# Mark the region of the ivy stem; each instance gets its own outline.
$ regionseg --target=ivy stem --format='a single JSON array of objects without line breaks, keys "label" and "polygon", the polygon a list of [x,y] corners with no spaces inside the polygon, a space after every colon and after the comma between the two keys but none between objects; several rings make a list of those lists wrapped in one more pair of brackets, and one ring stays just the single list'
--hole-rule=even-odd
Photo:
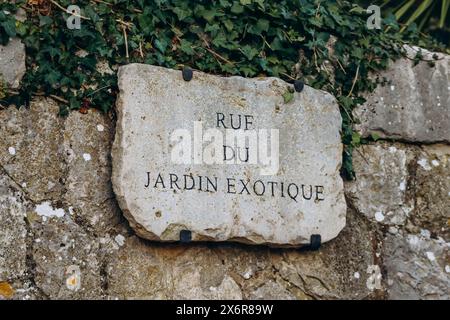
[{"label": "ivy stem", "polygon": [[109,87],[111,87],[111,85],[108,85],[104,86],[92,92],[85,97],[87,97],[91,96],[100,91]]},{"label": "ivy stem", "polygon": [[51,0],[49,1],[63,11],[73,16],[78,17],[85,20],[90,20],[90,18],[75,14],[75,13],[69,11],[65,8],[60,5],[60,4],[53,0]]},{"label": "ivy stem", "polygon": [[357,68],[354,80],[353,81],[351,89],[347,96],[348,97],[350,97],[353,92],[356,82],[358,78],[359,74],[360,62],[357,67]]},{"label": "ivy stem", "polygon": [[[65,104],[68,104],[69,102],[69,101],[63,98],[53,94],[49,94],[51,95],[47,95],[52,98],[53,98],[53,99]],[[45,93],[41,92],[36,92],[34,93],[33,94],[33,95],[38,96],[45,96]]]},{"label": "ivy stem", "polygon": [[139,41],[139,49],[140,55],[143,60],[144,56],[142,48],[142,41]]},{"label": "ivy stem", "polygon": [[124,25],[122,25],[123,32],[124,36],[125,47],[126,51],[126,58],[129,59],[129,51],[128,47],[127,36],[126,29]]},{"label": "ivy stem", "polygon": [[231,61],[225,58],[216,52],[209,48],[208,47],[204,47],[205,49],[216,57],[220,59],[229,64],[233,65],[235,64]]}]

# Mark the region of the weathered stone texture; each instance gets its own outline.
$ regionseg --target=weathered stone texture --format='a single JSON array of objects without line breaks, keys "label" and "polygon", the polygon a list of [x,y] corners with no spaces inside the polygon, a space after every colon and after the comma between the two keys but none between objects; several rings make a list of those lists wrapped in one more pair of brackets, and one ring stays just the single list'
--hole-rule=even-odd
[{"label": "weathered stone texture", "polygon": [[450,216],[450,166],[449,162],[450,154],[450,146],[444,145],[418,146],[395,143],[378,143],[376,144],[363,146],[354,155],[354,166],[356,174],[356,180],[346,184],[348,195],[357,211],[363,214],[372,221],[391,226],[405,226],[412,232],[418,232],[422,229],[430,230],[434,237],[439,236],[450,242],[449,220]]},{"label": "weathered stone texture", "polygon": [[382,258],[386,273],[387,295],[388,299],[448,299],[450,284],[450,260],[448,251],[450,244],[449,222],[450,218],[450,166],[449,162],[450,146],[437,144],[428,146],[419,146],[385,142],[363,146],[354,156],[354,163],[357,176],[356,181],[347,183],[347,192],[350,202],[355,209],[373,222],[386,226],[385,236],[381,239],[382,249],[378,251]]},{"label": "weathered stone texture", "polygon": [[416,226],[411,232],[417,232],[417,226],[429,230],[434,237],[443,237],[447,242],[450,241],[450,145],[437,145],[423,146],[417,151],[416,162],[411,164],[410,170],[413,178],[414,183],[413,187],[415,195],[415,208],[414,213],[411,217],[411,226]]},{"label": "weathered stone texture", "polygon": [[427,231],[421,234],[395,235],[388,235],[384,243],[384,253],[387,258],[386,263],[388,289],[389,299],[437,299],[448,300],[450,297],[450,244],[442,240],[431,239]]},{"label": "weathered stone texture", "polygon": [[64,160],[67,164],[67,171],[65,187],[69,192],[64,193],[64,201],[70,205],[77,219],[96,231],[106,231],[119,221],[120,215],[112,189],[111,180],[111,173],[110,150],[113,138],[114,127],[109,118],[96,111],[90,111],[89,117],[77,112],[71,113],[65,122],[63,135],[64,139],[63,146],[65,155]]},{"label": "weathered stone texture", "polygon": [[[254,247],[230,244],[166,245],[156,244],[134,237],[127,238],[125,245],[110,257],[107,269],[109,294],[113,297],[139,299],[299,299],[315,299],[362,298],[373,297],[377,294],[366,287],[367,276],[366,272],[367,266],[378,263],[373,247],[377,242],[376,235],[364,220],[349,212],[349,225],[345,228],[337,241],[325,244],[319,252],[305,252],[293,249],[270,249],[266,247]],[[354,272],[361,272],[361,278],[354,278]]]},{"label": "weathered stone texture", "polygon": [[[34,279],[37,285],[49,299],[84,299],[101,298],[103,292],[100,254],[99,251],[100,244],[98,240],[88,234],[79,226],[71,221],[70,217],[65,217],[61,218],[51,218],[45,221],[39,221],[39,219],[33,221],[32,226],[34,240],[32,252],[33,260],[35,264],[35,274]],[[71,275],[70,268],[79,268],[80,272],[79,278],[70,279]]]},{"label": "weathered stone texture", "polygon": [[[103,279],[102,256],[120,247],[110,235],[128,231],[126,226],[119,226],[120,214],[113,195],[110,179],[110,147],[112,143],[113,124],[107,116],[91,110],[88,115],[72,112],[68,118],[59,117],[59,105],[50,99],[34,99],[29,109],[10,107],[0,112],[0,178],[2,182],[0,190],[0,219],[2,226],[0,237],[0,282],[5,281],[13,288],[13,298],[22,299],[45,298],[105,298]],[[68,276],[67,268],[77,266],[81,273],[81,286],[77,289],[69,289],[66,284]]]},{"label": "weathered stone texture", "polygon": [[422,49],[424,59],[434,62],[435,66],[430,66],[426,61],[414,66],[413,58],[419,49],[407,47],[408,57],[392,63],[388,70],[377,75],[381,79],[385,78],[389,83],[384,86],[378,86],[374,92],[368,95],[366,103],[356,109],[355,115],[361,123],[357,127],[365,137],[375,132],[383,138],[397,139],[416,142],[450,142],[450,56],[443,54],[437,53],[438,60],[434,61],[433,57],[434,53]]},{"label": "weathered stone texture", "polygon": [[371,221],[391,225],[400,225],[404,224],[414,205],[414,200],[409,196],[408,165],[412,158],[409,147],[400,148],[399,145],[376,144],[374,145],[365,145],[358,149],[358,152],[354,152],[354,160],[353,164],[356,175],[356,180],[347,184],[347,193],[353,200],[353,204],[357,210],[367,216]]},{"label": "weathered stone texture", "polygon": [[29,109],[23,107],[19,109],[12,107],[0,112],[0,163],[10,176],[34,202],[40,202],[48,199],[61,200],[64,187],[64,168],[62,143],[63,141],[61,133],[63,119],[58,116],[59,107],[52,99],[38,99],[32,102]]},{"label": "weathered stone texture", "polygon": [[[320,234],[323,243],[337,236],[344,226],[346,209],[342,180],[339,174],[342,157],[342,146],[339,132],[341,119],[336,101],[329,93],[307,87],[300,93],[293,93],[294,99],[286,105],[282,96],[293,86],[277,78],[264,78],[220,77],[195,71],[194,79],[188,82],[184,81],[180,71],[148,65],[131,64],[120,67],[118,76],[120,92],[117,105],[118,116],[116,137],[113,149],[113,186],[120,205],[130,224],[140,236],[151,240],[166,241],[179,241],[181,230],[186,229],[192,233],[192,241],[235,241],[253,244],[268,244],[274,246],[298,246],[310,243],[311,235]],[[247,130],[241,128],[233,132],[244,134],[251,132],[258,136],[259,145],[263,139],[258,130],[279,130],[279,158],[279,167],[268,173],[261,173],[262,169],[267,169],[261,162],[230,165],[226,163],[176,163],[173,159],[174,131],[182,128],[194,134],[194,123],[202,120],[205,131],[211,128],[223,135],[229,134],[217,122],[217,113],[252,116],[252,127]],[[159,173],[166,178],[172,173],[217,178],[218,184],[216,192],[198,191],[198,187],[193,190],[145,187],[147,172],[153,175],[153,185]],[[241,193],[239,179],[246,180],[251,191],[253,183],[260,182],[266,192],[262,194]],[[234,146],[227,136],[227,141],[220,141],[216,153],[221,152],[219,161],[224,160],[223,143]],[[319,186],[323,189],[323,196],[312,196],[312,191],[301,191],[303,186],[310,190]],[[236,184],[236,193],[227,192],[227,182],[231,177]],[[251,154],[261,154],[261,146],[252,144],[249,148]],[[287,186],[296,183],[282,197],[281,183]],[[276,181],[270,196],[268,181]],[[288,197],[290,190],[298,190],[294,199]],[[200,142],[193,146],[203,148],[206,143]],[[186,161],[192,158],[190,154],[185,156]],[[303,192],[310,198],[302,197]]]},{"label": "weathered stone texture", "polygon": [[110,183],[111,169],[109,152],[114,128],[107,116],[93,110],[86,116],[80,113],[71,113],[68,118],[64,119],[58,115],[60,106],[51,99],[38,99],[32,102],[29,109],[23,107],[19,109],[11,107],[0,113],[0,149],[0,163],[8,174],[36,204],[50,201],[75,213],[75,217],[92,228],[99,231],[107,231],[112,221],[118,222],[119,215]]},{"label": "weathered stone texture", "polygon": [[6,46],[0,45],[0,81],[5,81],[8,86],[15,89],[19,87],[21,79],[24,75],[26,70],[25,61],[25,46],[20,40],[16,38],[12,38]]},{"label": "weathered stone texture", "polygon": [[11,180],[1,168],[0,171],[0,261],[0,281],[20,278],[25,274],[27,269],[26,262],[26,255],[27,251],[26,245],[27,231],[25,219],[29,208],[28,203],[22,194]]}]

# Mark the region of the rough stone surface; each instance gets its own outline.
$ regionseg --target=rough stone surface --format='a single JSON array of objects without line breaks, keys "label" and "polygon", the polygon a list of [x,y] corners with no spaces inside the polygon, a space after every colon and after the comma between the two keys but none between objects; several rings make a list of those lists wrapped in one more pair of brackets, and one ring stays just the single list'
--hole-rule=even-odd
[{"label": "rough stone surface", "polygon": [[[235,244],[188,245],[156,244],[132,236],[126,240],[124,245],[110,257],[106,270],[109,294],[113,297],[135,299],[298,299],[319,299],[354,298],[359,299],[377,296],[383,293],[371,291],[366,285],[367,277],[366,270],[368,265],[372,265],[380,262],[375,253],[373,246],[377,247],[377,235],[367,223],[353,212],[348,212],[348,223],[337,240],[326,244],[317,252],[305,252],[294,249],[272,249],[265,247],[253,247]],[[357,271],[361,272],[361,278],[357,279],[352,276]]]},{"label": "rough stone surface", "polygon": [[356,209],[374,222],[378,222],[389,225],[403,225],[414,207],[414,199],[409,195],[410,191],[408,165],[412,161],[413,157],[409,147],[401,147],[397,144],[377,144],[373,145],[364,145],[355,152],[353,164],[356,175],[356,180],[347,184],[347,193],[352,199]]},{"label": "rough stone surface", "polygon": [[[427,62],[422,62],[415,66],[412,59],[405,58],[392,63],[388,70],[378,75],[381,79],[385,77],[390,83],[384,86],[378,86],[376,90],[367,97],[367,102],[356,109],[355,116],[362,123],[356,127],[366,136],[375,133],[384,138],[397,139],[406,141],[423,142],[450,142],[450,69],[450,56],[438,53],[437,57],[441,60],[435,61],[435,66],[431,67]],[[424,59],[433,61],[433,53],[422,49]],[[409,58],[413,58],[419,49],[407,47]]]},{"label": "rough stone surface", "polygon": [[[341,119],[335,99],[330,94],[307,87],[301,93],[295,93],[292,103],[283,104],[283,95],[288,89],[288,84],[276,78],[246,79],[239,77],[224,78],[195,72],[193,80],[184,82],[179,71],[147,65],[131,64],[120,68],[119,73],[120,96],[117,105],[118,116],[116,137],[113,152],[113,185],[120,205],[131,225],[140,236],[153,240],[176,241],[180,239],[180,231],[186,229],[192,231],[192,241],[233,241],[280,246],[308,244],[312,234],[320,234],[323,242],[335,238],[345,224],[346,209],[342,180],[339,174],[342,150],[339,132]],[[260,174],[261,164],[230,165],[224,164],[175,164],[171,158],[174,141],[169,140],[173,131],[182,128],[193,131],[194,121],[203,121],[205,129],[217,127],[216,113],[250,115],[255,129],[279,129],[280,163],[279,170],[265,176]],[[209,192],[163,187],[145,187],[149,171],[153,186],[159,173],[168,184],[169,173],[192,175],[198,181],[199,175],[217,179],[217,191]],[[295,183],[300,189],[300,196],[294,199],[282,196],[281,183],[288,185]],[[245,179],[251,191],[255,182],[259,180],[259,191],[240,193],[239,179]],[[304,191],[309,200],[302,196],[301,186],[323,189],[323,195],[310,197],[310,191]],[[261,181],[269,191],[268,181],[278,182],[273,195],[268,191],[261,196]],[[227,184],[229,178],[235,179],[237,192],[232,194]],[[223,149],[220,143],[221,156],[223,160]]]},{"label": "rough stone surface", "polygon": [[386,268],[387,274],[388,292],[390,299],[437,299],[448,300],[450,297],[450,243],[446,243],[442,240],[430,239],[426,232],[421,234],[395,235],[389,235],[384,242],[384,248],[386,257]]},{"label": "rough stone surface", "polygon": [[20,278],[26,273],[26,246],[27,230],[25,220],[27,214],[28,206],[27,202],[23,196],[8,176],[0,168],[0,226],[1,230],[0,235],[0,281],[3,281]]},{"label": "rough stone surface", "polygon": [[65,192],[64,199],[71,207],[77,219],[96,231],[106,231],[119,220],[120,215],[112,189],[111,177],[110,151],[113,138],[114,127],[109,119],[98,112],[92,111],[88,117],[80,113],[71,113],[65,122],[64,131],[64,140],[63,144],[67,166],[65,186],[70,192]]},{"label": "rough stone surface", "polygon": [[419,232],[418,228],[423,228],[430,231],[434,237],[441,237],[450,242],[450,146],[437,144],[429,146],[422,146],[417,152],[415,159],[410,168],[414,183],[413,188],[414,189],[415,207],[414,213],[411,218],[410,228],[412,232]]},{"label": "rough stone surface", "polygon": [[[111,173],[110,149],[114,127],[109,117],[92,110],[87,116],[75,112],[64,118],[58,116],[59,105],[50,99],[34,99],[29,109],[10,107],[0,112],[0,178],[2,182],[0,190],[0,219],[2,226],[0,237],[0,282],[5,281],[12,287],[15,299],[105,298],[103,275],[104,254],[120,248],[110,234],[127,233],[127,227],[118,225],[121,219],[118,207],[115,202],[110,179]],[[67,269],[76,265],[80,270],[81,284],[78,289],[68,288],[66,282],[70,275]]]},{"label": "rough stone surface", "polygon": [[89,225],[92,229],[106,231],[110,227],[112,221],[117,223],[120,216],[115,201],[110,181],[111,177],[110,152],[114,127],[108,117],[92,110],[88,116],[78,113],[71,113],[66,120],[58,115],[59,107],[57,103],[50,99],[37,99],[31,103],[30,108],[9,108],[0,113],[0,163],[11,178],[36,205],[41,204],[52,203],[74,213],[77,221]]},{"label": "rough stone surface", "polygon": [[[52,99],[39,99],[31,103],[30,110],[23,107],[19,109],[9,108],[0,113],[0,162],[5,170],[33,201],[40,202],[49,199],[61,200],[61,196],[64,188],[62,179],[64,170],[64,164],[60,155],[63,153],[62,144],[63,140],[61,135],[62,119],[58,117],[59,107]],[[55,143],[49,143],[52,139]]]},{"label": "rough stone surface", "polygon": [[5,46],[0,45],[0,80],[4,80],[10,88],[18,88],[21,80],[26,71],[25,60],[25,46],[20,40],[16,38],[12,38],[9,43]]},{"label": "rough stone surface", "polygon": [[347,194],[356,210],[364,215],[374,222],[392,226],[406,226],[410,232],[417,233],[422,229],[429,230],[435,237],[439,236],[449,242],[450,238],[449,222],[450,218],[450,146],[438,144],[430,146],[418,146],[395,143],[378,143],[373,145],[362,146],[354,155],[354,168],[357,176],[355,181],[346,184]]},{"label": "rough stone surface", "polygon": [[[100,242],[88,234],[79,226],[72,221],[70,217],[62,218],[51,218],[45,221],[39,219],[33,220],[32,225],[34,240],[32,253],[35,266],[35,275],[34,279],[37,285],[49,299],[73,299],[82,298],[84,299],[101,298],[103,291],[100,255],[99,252]],[[72,274],[71,268],[79,269],[79,277],[74,279],[70,282]]]}]

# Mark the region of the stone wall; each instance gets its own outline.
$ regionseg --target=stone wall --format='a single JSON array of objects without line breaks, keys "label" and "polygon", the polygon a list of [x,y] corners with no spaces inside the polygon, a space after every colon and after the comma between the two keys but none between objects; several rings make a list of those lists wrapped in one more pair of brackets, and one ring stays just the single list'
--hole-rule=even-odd
[{"label": "stone wall", "polygon": [[[408,59],[395,63],[385,75],[393,78],[392,84],[378,89],[357,112],[362,121],[360,129],[364,135],[374,131],[382,134],[382,141],[359,148],[353,156],[357,179],[345,185],[348,206],[346,227],[337,238],[325,244],[317,251],[293,249],[277,249],[228,243],[178,244],[163,244],[144,240],[136,236],[121,213],[111,187],[111,150],[115,119],[91,109],[88,114],[73,112],[65,119],[58,116],[59,106],[53,99],[35,98],[29,109],[4,106],[0,115],[0,299],[116,299],[180,299],[184,298],[231,299],[449,299],[450,288],[449,226],[450,222],[450,163],[449,128],[450,104],[449,57],[445,56],[433,67],[421,64],[414,67]],[[14,69],[8,71],[10,79],[17,79]],[[422,88],[419,95],[413,96],[418,88]]]}]

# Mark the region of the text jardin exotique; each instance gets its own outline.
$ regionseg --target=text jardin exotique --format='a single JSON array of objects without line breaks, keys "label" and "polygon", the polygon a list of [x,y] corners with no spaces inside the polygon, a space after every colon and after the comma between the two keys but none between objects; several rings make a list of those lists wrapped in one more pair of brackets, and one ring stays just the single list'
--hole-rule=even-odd
[{"label": "text jardin exotique", "polygon": [[[216,176],[207,176],[188,174],[146,172],[146,179],[145,188],[152,188],[161,190],[196,191],[209,192],[213,193],[218,192],[248,196],[263,196],[289,198],[294,201],[308,200],[319,201],[324,201],[324,187],[320,185],[307,185],[294,182],[276,181],[264,178],[253,180],[246,178],[239,178],[227,177],[222,181]],[[254,116],[250,115],[232,114],[228,117],[222,113],[216,113],[216,127],[227,130],[231,135],[227,134],[227,145],[221,141],[222,133],[217,129],[207,129],[215,131],[211,134],[202,134],[202,128],[195,127],[201,122],[194,123],[194,150],[198,145],[201,153],[204,142],[210,142],[210,147],[205,150],[211,157],[210,162],[217,164],[256,164],[254,160],[263,157],[268,161],[259,161],[275,166],[278,171],[278,131],[272,129],[270,152],[260,152],[262,148],[267,149],[266,144],[260,141],[266,142],[266,135],[262,134],[264,129],[259,130],[259,144],[257,143],[258,132],[252,128]],[[192,161],[191,149],[191,134],[185,129],[175,131],[172,141],[176,141],[178,137],[183,137],[172,149],[172,158],[175,162],[187,164]],[[201,164],[201,162],[194,159],[194,163]],[[214,136],[216,139],[207,139]],[[208,156],[202,155],[202,159]],[[217,155],[214,160],[213,154]]]}]

